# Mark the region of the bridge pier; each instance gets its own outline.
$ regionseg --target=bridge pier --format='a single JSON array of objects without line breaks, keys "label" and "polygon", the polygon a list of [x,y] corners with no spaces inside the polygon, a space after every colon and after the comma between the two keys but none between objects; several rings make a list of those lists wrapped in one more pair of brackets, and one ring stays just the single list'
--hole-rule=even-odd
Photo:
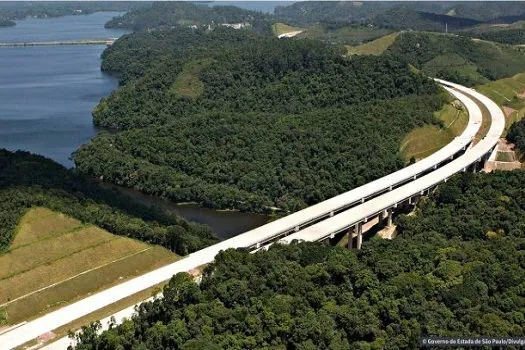
[{"label": "bridge pier", "polygon": [[392,209],[388,209],[387,211],[388,215],[387,217],[386,224],[389,228],[390,227],[392,226]]},{"label": "bridge pier", "polygon": [[362,223],[360,223],[356,225],[355,228],[357,232],[357,249],[360,250],[362,246],[363,235],[362,230]]}]

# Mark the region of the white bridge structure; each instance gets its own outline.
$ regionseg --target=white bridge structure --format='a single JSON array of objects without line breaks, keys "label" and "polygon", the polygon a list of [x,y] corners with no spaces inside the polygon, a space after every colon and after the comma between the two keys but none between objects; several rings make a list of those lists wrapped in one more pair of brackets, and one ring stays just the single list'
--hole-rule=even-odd
[{"label": "white bridge structure", "polygon": [[[392,212],[405,202],[412,202],[455,174],[477,166],[487,160],[496,146],[505,126],[505,119],[501,110],[493,101],[471,89],[445,81],[436,79],[446,90],[460,101],[469,112],[469,122],[462,134],[440,150],[418,162],[384,177],[342,194],[252,230],[193,253],[176,262],[145,274],[90,296],[14,328],[0,335],[0,349],[11,349],[32,340],[45,333],[53,330],[129,296],[168,280],[175,274],[189,271],[211,262],[220,251],[232,248],[247,248],[253,251],[264,248],[277,241],[287,243],[295,240],[314,241],[321,241],[346,231],[352,243],[352,238],[357,237],[357,247],[361,247],[362,237],[362,224],[377,216],[391,224]],[[481,127],[482,119],[481,111],[474,99],[490,112],[491,124],[489,131],[484,138],[474,145],[473,140]],[[47,349],[63,349],[69,345],[69,339],[63,338],[43,348]],[[128,308],[114,315],[118,323],[124,317],[130,317],[134,308]]]}]

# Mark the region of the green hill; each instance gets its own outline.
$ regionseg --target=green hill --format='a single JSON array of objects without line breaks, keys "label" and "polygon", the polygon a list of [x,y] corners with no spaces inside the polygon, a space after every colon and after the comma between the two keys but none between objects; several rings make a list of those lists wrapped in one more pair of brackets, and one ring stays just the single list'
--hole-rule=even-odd
[{"label": "green hill", "polygon": [[94,332],[96,326],[85,329],[77,349],[116,349],[130,344],[145,349],[179,348],[194,349],[257,349],[261,348],[300,349],[419,349],[421,336],[474,337],[481,335],[492,337],[525,337],[525,322],[522,316],[525,282],[525,198],[523,191],[525,171],[490,174],[463,174],[440,186],[435,194],[421,205],[416,213],[401,220],[401,232],[393,241],[375,238],[365,242],[362,250],[358,251],[316,243],[305,243],[271,247],[268,251],[251,254],[243,250],[222,252],[207,269],[200,284],[193,282],[188,274],[175,275],[164,290],[164,298],[142,305],[136,317],[99,335]]},{"label": "green hill", "polygon": [[432,33],[408,32],[402,32],[386,52],[399,59],[404,60],[429,75],[439,77],[462,84],[471,85],[482,84],[490,80],[495,80],[515,75],[525,70],[525,55],[519,50],[509,46],[501,45],[492,42],[476,41],[469,38],[452,34],[448,35]]},{"label": "green hill", "polygon": [[214,235],[204,226],[189,223],[182,219],[155,209],[141,205],[114,191],[104,189],[92,180],[79,175],[48,159],[24,152],[11,152],[0,149],[0,221],[0,252],[6,251],[12,242],[17,225],[25,213],[32,207],[44,207],[68,215],[85,223],[96,225],[114,234],[135,238],[147,242],[162,245],[180,254],[184,254],[204,247],[216,241]]},{"label": "green hill", "polygon": [[[96,125],[116,129],[121,132],[100,134],[76,153],[75,162],[80,172],[178,202],[193,201],[212,208],[265,211],[272,207],[293,211],[323,200],[399,169],[404,164],[398,150],[403,137],[412,129],[427,123],[438,123],[432,113],[441,108],[443,101],[432,82],[389,56],[344,58],[342,48],[310,40],[285,40],[228,30],[206,32],[177,30],[134,34],[116,42],[104,55],[104,67],[115,67],[120,77],[129,76],[124,86],[103,101],[93,114]],[[182,80],[192,82],[185,95],[180,93]],[[186,38],[185,44],[172,38]],[[202,60],[208,63],[193,69]],[[142,70],[140,78],[131,77]]]}]

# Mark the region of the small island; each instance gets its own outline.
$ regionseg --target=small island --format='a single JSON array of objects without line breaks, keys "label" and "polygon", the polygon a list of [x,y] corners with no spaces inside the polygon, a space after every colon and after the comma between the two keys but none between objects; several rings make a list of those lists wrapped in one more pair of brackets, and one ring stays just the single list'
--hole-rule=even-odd
[{"label": "small island", "polygon": [[16,24],[15,22],[7,19],[0,18],[0,27],[8,27],[15,26]]}]

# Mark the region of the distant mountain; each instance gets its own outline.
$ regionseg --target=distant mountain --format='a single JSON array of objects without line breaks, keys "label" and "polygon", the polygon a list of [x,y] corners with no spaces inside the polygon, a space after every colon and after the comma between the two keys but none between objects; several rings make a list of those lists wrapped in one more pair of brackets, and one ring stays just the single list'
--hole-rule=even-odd
[{"label": "distant mountain", "polygon": [[[379,16],[393,23],[399,20],[395,18],[389,18],[389,14],[395,15],[400,7],[406,12],[425,14],[425,21],[432,19],[431,15],[447,15],[441,19],[459,18],[463,24],[467,18],[478,22],[497,21],[516,21],[515,17],[525,16],[525,3],[521,2],[498,1],[486,2],[453,2],[449,1],[441,2],[432,2],[428,1],[418,2],[386,2],[380,1],[374,2],[341,1],[337,2],[300,2],[287,6],[276,7],[275,16],[280,19],[298,24],[304,24],[329,21],[334,22],[367,22],[372,21]],[[440,18],[435,16],[434,21]]]}]

